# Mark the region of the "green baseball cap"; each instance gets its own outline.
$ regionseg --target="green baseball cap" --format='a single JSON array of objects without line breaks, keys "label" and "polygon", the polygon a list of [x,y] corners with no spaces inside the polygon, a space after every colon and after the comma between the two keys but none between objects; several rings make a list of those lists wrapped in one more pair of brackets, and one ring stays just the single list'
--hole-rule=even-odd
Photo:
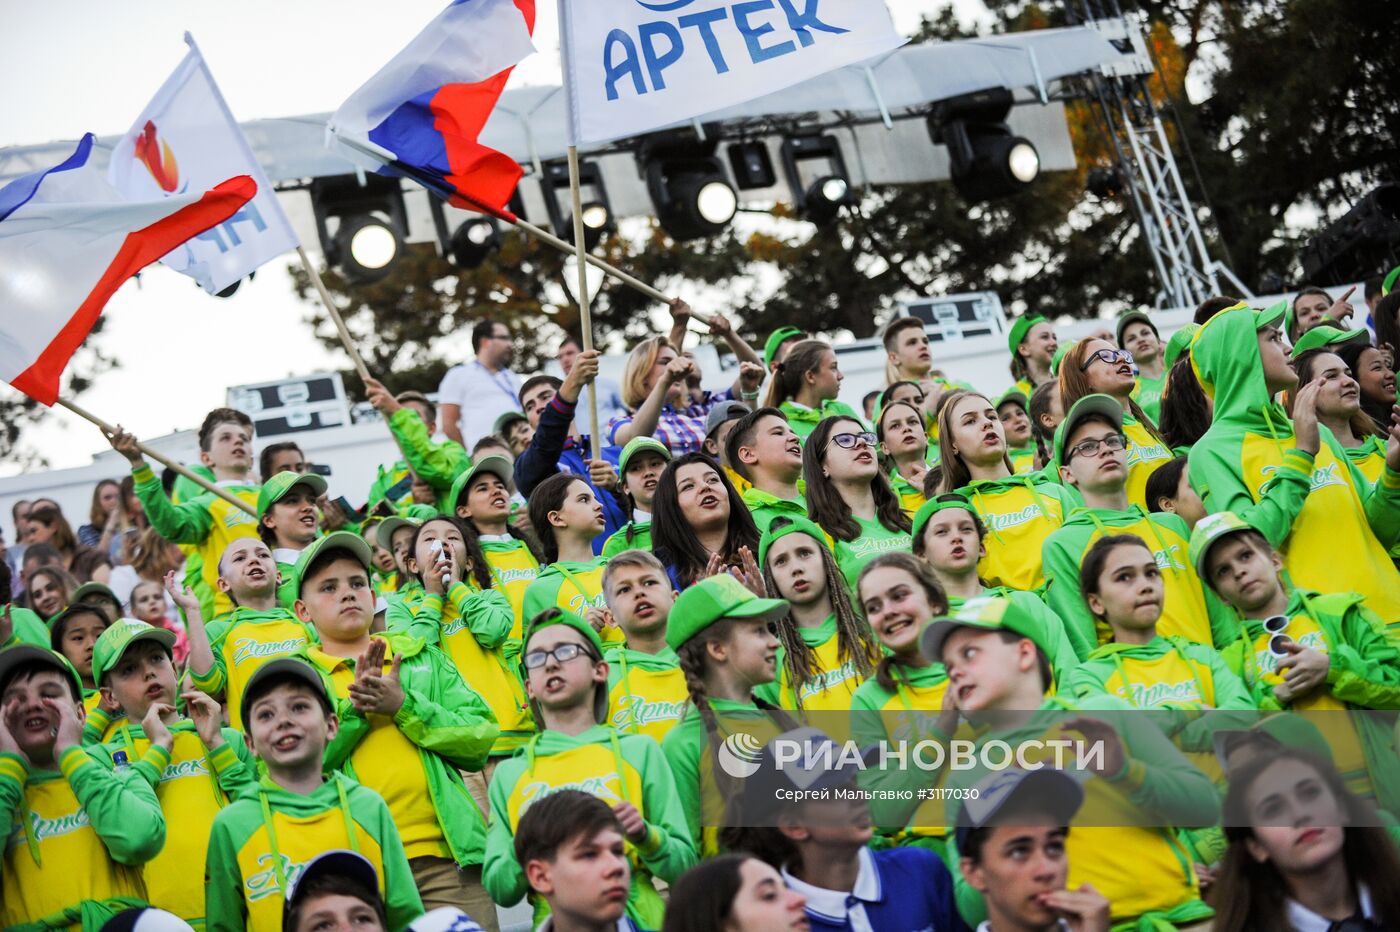
[{"label": "green baseball cap", "polygon": [[935,619],[927,624],[919,635],[920,650],[925,658],[937,663],[942,663],[942,650],[948,636],[958,629],[968,627],[988,631],[1008,631],[1030,640],[1048,657],[1050,652],[1046,645],[1046,631],[1031,614],[1008,598],[996,596],[984,596],[967,600],[960,609],[951,615]]},{"label": "green baseball cap", "polygon": [[[591,647],[595,653],[596,658],[602,659],[604,652],[603,644],[598,634],[586,620],[575,613],[557,609],[549,609],[538,613],[528,626],[521,644],[520,665],[520,674],[522,681],[528,679],[528,672],[523,664],[529,642],[536,633],[548,627],[559,625],[568,627],[579,633]],[[595,720],[601,723],[606,721],[609,704],[609,689],[605,682],[596,685],[593,710]]]},{"label": "green baseball cap", "polygon": [[1164,370],[1169,371],[1177,361],[1182,353],[1187,350],[1201,326],[1194,323],[1188,323],[1172,334],[1168,341],[1164,354]]},{"label": "green baseball cap", "polygon": [[[771,546],[783,537],[793,533],[804,533],[816,540],[820,546],[830,551],[827,535],[810,519],[799,515],[783,515],[777,518],[761,536],[757,558],[760,569],[766,565],[766,557]],[[782,524],[775,528],[772,524]]]},{"label": "green baseball cap", "polygon": [[775,356],[782,344],[793,338],[802,338],[806,336],[806,332],[799,328],[791,326],[785,326],[777,329],[769,336],[764,346],[764,362],[765,368],[771,368]]},{"label": "green baseball cap", "polygon": [[1117,400],[1105,394],[1092,394],[1082,398],[1074,404],[1055,432],[1053,448],[1053,460],[1056,466],[1065,466],[1064,452],[1068,438],[1078,423],[1090,416],[1107,417],[1120,433],[1123,428],[1123,407]]},{"label": "green baseball cap", "polygon": [[1026,394],[1019,389],[1013,386],[1006,391],[994,401],[994,406],[997,410],[1004,404],[1008,402],[1015,402],[1020,404],[1023,409],[1028,409],[1029,402]]},{"label": "green baseball cap", "polygon": [[312,491],[313,496],[318,497],[326,494],[328,486],[324,478],[314,473],[299,473],[291,471],[283,471],[264,482],[259,493],[257,507],[259,519],[266,514],[272,505],[278,502],[298,486],[304,486]]},{"label": "green baseball cap", "polygon": [[375,529],[375,542],[379,547],[392,552],[392,538],[396,531],[405,527],[416,529],[422,522],[395,515],[381,520]]},{"label": "green baseball cap", "polygon": [[501,479],[508,491],[513,493],[515,489],[513,478],[514,464],[505,457],[497,455],[489,455],[471,464],[469,468],[457,477],[453,484],[445,505],[445,514],[453,515],[462,495],[476,477],[484,473],[489,473]]},{"label": "green baseball cap", "polygon": [[1159,334],[1157,327],[1147,312],[1141,309],[1134,309],[1126,312],[1118,318],[1115,331],[1116,344],[1123,349],[1124,332],[1129,325],[1135,322],[1145,323],[1153,330],[1154,334]]},{"label": "green baseball cap", "polygon": [[[1286,333],[1292,327],[1292,305],[1285,299],[1263,309],[1254,311],[1256,331],[1272,326],[1277,327],[1281,324]],[[1236,307],[1247,306],[1244,302]]]},{"label": "green baseball cap", "polygon": [[93,597],[107,599],[117,606],[120,616],[122,603],[108,586],[95,582],[87,582],[79,586],[74,592],[69,604],[89,603]]},{"label": "green baseball cap", "polygon": [[1012,357],[1016,356],[1017,349],[1034,326],[1047,320],[1039,314],[1026,314],[1016,319],[1013,323],[1008,334],[1008,346]]},{"label": "green baseball cap", "polygon": [[927,524],[936,514],[944,510],[961,509],[976,514],[975,509],[970,499],[960,493],[953,492],[939,495],[926,501],[918,510],[913,519],[911,534],[911,539],[916,541],[920,539]]},{"label": "green baseball cap", "polygon": [[618,474],[625,477],[630,460],[640,452],[652,452],[658,454],[668,463],[672,460],[673,456],[668,446],[651,436],[638,436],[631,439],[623,448],[618,459]]},{"label": "green baseball cap", "polygon": [[73,617],[83,614],[93,614],[103,619],[110,625],[112,621],[100,606],[88,603],[79,603],[75,602],[70,604],[58,614],[48,621],[52,649],[58,650],[66,622]]},{"label": "green baseball cap", "polygon": [[1198,522],[1192,532],[1188,547],[1188,554],[1200,580],[1206,581],[1205,565],[1210,550],[1218,541],[1227,536],[1238,532],[1254,529],[1248,523],[1232,512],[1219,512],[1204,517]]},{"label": "green baseball cap", "polygon": [[1388,296],[1395,286],[1397,279],[1400,279],[1400,265],[1388,272],[1383,281],[1381,289],[1382,296]]},{"label": "green baseball cap", "polygon": [[323,702],[323,710],[330,710],[332,715],[335,707],[321,674],[305,660],[298,657],[282,656],[270,659],[260,665],[249,679],[243,690],[238,715],[245,734],[250,733],[248,715],[255,699],[260,697],[260,687],[270,679],[288,676],[298,679],[313,690]]},{"label": "green baseball cap", "polygon": [[1300,336],[1291,351],[1291,357],[1295,359],[1307,351],[1328,346],[1338,346],[1354,342],[1369,343],[1369,334],[1365,329],[1345,330],[1325,324],[1314,327]]},{"label": "green baseball cap", "polygon": [[727,572],[696,582],[682,593],[673,605],[667,624],[666,639],[668,646],[674,650],[719,620],[726,618],[749,620],[777,621],[788,614],[790,607],[786,600],[758,597]]},{"label": "green baseball cap", "polygon": [[92,676],[95,683],[102,686],[104,676],[114,668],[124,653],[132,644],[142,641],[153,641],[160,644],[168,654],[172,653],[176,638],[173,632],[135,619],[124,618],[115,622],[99,636],[94,645],[92,659]]},{"label": "green baseball cap", "polygon": [[0,691],[5,687],[18,668],[35,664],[47,666],[56,669],[65,676],[70,685],[74,701],[82,701],[83,691],[81,679],[75,668],[61,653],[28,643],[17,643],[0,651]]},{"label": "green baseball cap", "polygon": [[503,439],[507,439],[507,433],[511,425],[517,422],[528,422],[527,417],[519,411],[511,410],[504,413],[497,418],[493,425],[492,434],[500,437]]},{"label": "green baseball cap", "polygon": [[1077,344],[1078,340],[1071,340],[1058,345],[1056,350],[1052,357],[1050,368],[1052,375],[1058,376],[1060,365],[1063,359]]},{"label": "green baseball cap", "polygon": [[337,531],[316,540],[302,551],[293,570],[294,582],[294,591],[299,599],[305,573],[322,554],[330,550],[339,549],[347,550],[367,570],[371,567],[372,552],[368,543],[360,535],[346,531]]}]

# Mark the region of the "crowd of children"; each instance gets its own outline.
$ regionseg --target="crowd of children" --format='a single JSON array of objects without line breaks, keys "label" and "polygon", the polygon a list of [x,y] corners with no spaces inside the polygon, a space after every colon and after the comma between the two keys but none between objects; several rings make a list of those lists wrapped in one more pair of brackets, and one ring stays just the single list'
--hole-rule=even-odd
[{"label": "crowd of children", "polygon": [[[0,569],[0,822],[9,828],[0,871],[0,929],[152,928],[153,917],[211,930],[499,929],[498,910],[528,901],[535,929],[574,930],[1255,930],[1400,930],[1397,720],[1400,700],[1400,409],[1395,400],[1396,349],[1346,325],[1352,306],[1310,293],[1266,309],[1214,298],[1169,342],[1144,311],[1124,313],[1113,333],[1061,344],[1049,319],[1022,316],[1009,330],[1014,388],[995,397],[939,374],[921,325],[899,317],[884,332],[889,384],[865,417],[838,400],[842,376],[832,346],[790,326],[750,349],[721,317],[712,326],[744,363],[731,390],[699,392],[678,331],[633,351],[598,460],[575,415],[598,370],[596,351],[571,352],[566,378],[526,378],[511,411],[469,449],[437,435],[437,409],[426,395],[366,385],[404,459],[380,467],[361,522],[327,500],[328,487],[292,443],[267,446],[256,461],[251,419],[223,407],[199,428],[200,470],[233,501],[185,480],[163,482],[120,427],[106,438],[131,464],[130,476],[100,484],[80,535],[48,499],[15,508],[18,547]],[[1034,745],[1071,732],[1101,752],[1076,772],[1020,755],[1013,766],[894,766],[872,750],[909,742]],[[1396,317],[1400,297],[1384,296],[1372,313]],[[782,739],[825,754],[785,758]]]}]

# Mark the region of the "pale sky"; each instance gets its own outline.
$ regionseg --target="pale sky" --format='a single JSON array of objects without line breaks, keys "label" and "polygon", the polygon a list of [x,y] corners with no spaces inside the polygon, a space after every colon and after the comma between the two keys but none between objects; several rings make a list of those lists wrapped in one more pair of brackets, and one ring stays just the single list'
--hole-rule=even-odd
[{"label": "pale sky", "polygon": [[[181,35],[192,32],[236,119],[245,120],[332,111],[406,43],[443,7],[442,0],[294,0],[178,0],[76,0],[54,4],[0,0],[0,87],[6,88],[0,147],[76,139],[86,131],[102,135],[123,133],[187,51]],[[226,387],[350,365],[343,353],[326,351],[305,322],[313,307],[295,298],[284,260],[275,260],[226,301],[205,295],[190,279],[156,265],[122,288],[106,306],[106,329],[93,342],[122,363],[79,399],[90,411],[148,438],[195,426],[206,411],[224,403]],[[25,432],[20,443],[46,457],[54,468],[83,465],[106,444],[93,427],[57,410]],[[553,2],[541,0],[535,40],[539,52],[516,68],[511,85],[559,83],[558,34]],[[940,0],[888,0],[898,29],[912,33],[921,15],[944,5]],[[954,5],[966,19],[985,13],[978,0],[956,0]],[[0,477],[18,471],[14,464],[0,464]],[[0,383],[0,395],[14,392]]]}]

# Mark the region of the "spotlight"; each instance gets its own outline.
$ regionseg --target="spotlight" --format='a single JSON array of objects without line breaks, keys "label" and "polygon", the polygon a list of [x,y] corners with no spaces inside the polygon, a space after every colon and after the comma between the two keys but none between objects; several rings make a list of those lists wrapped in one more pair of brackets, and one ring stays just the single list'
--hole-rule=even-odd
[{"label": "spotlight", "polygon": [[453,234],[450,243],[450,254],[454,263],[465,270],[478,267],[501,247],[498,226],[494,220],[483,218],[468,221],[459,226]]},{"label": "spotlight", "polygon": [[1335,286],[1362,279],[1381,269],[1393,267],[1400,256],[1400,184],[1385,183],[1372,190],[1343,216],[1323,229],[1305,244],[1299,256],[1306,284],[1322,286]]},{"label": "spotlight", "polygon": [[[781,149],[785,174],[792,192],[798,213],[821,227],[836,220],[842,207],[853,203],[854,199],[850,178],[839,143],[830,135],[789,136],[783,140]],[[820,172],[810,184],[804,182],[803,164],[821,163]],[[812,173],[808,172],[805,177],[812,178]]]},{"label": "spotlight", "polygon": [[728,148],[728,156],[733,175],[740,189],[751,190],[770,188],[777,184],[777,178],[767,144],[761,141],[733,143]]},{"label": "spotlight", "polygon": [[1034,182],[1040,173],[1040,158],[1034,146],[1025,138],[1013,135],[1005,121],[1013,102],[1011,91],[1001,86],[936,102],[928,117],[928,127],[933,143],[947,145],[953,182],[965,199],[974,202],[989,200],[1018,193]]},{"label": "spotlight", "polygon": [[[319,240],[329,265],[339,266],[346,279],[358,284],[367,284],[383,279],[403,252],[408,226],[399,179],[367,174],[335,176],[314,179],[310,187]],[[333,232],[329,223],[332,218],[337,221]]]},{"label": "spotlight", "polygon": [[[582,213],[585,230],[585,248],[590,251],[596,248],[604,236],[615,229],[615,222],[601,172],[596,162],[584,160],[579,165],[580,185],[583,200]],[[545,162],[541,185],[548,214],[556,235],[573,244],[574,237],[569,175],[567,161]]]},{"label": "spotlight", "polygon": [[692,240],[716,235],[725,229],[732,220],[738,208],[737,194],[725,176],[722,164],[716,157],[702,155],[663,155],[654,149],[645,164],[648,190],[661,226],[676,241]]},{"label": "spotlight", "polygon": [[1109,167],[1097,166],[1090,169],[1086,177],[1086,192],[1098,200],[1112,199],[1120,195],[1123,190],[1123,177],[1118,167]]}]

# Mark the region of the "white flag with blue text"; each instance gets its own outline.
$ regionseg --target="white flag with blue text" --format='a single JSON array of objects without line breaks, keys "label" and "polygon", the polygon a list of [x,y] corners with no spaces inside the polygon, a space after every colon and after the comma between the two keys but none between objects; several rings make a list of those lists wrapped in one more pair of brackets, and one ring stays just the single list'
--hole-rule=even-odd
[{"label": "white flag with blue text", "polygon": [[888,53],[907,41],[895,32],[884,0],[559,0],[565,85],[569,95],[571,144],[594,144],[639,134],[730,107],[786,88],[834,70]]},{"label": "white flag with blue text", "polygon": [[300,243],[238,124],[232,116],[197,48],[192,49],[114,148],[108,167],[109,182],[128,200],[143,201],[207,189],[233,175],[248,175],[257,183],[257,195],[225,221],[192,238],[161,259],[161,263],[196,280],[210,294],[224,290],[265,263],[296,248]]}]

